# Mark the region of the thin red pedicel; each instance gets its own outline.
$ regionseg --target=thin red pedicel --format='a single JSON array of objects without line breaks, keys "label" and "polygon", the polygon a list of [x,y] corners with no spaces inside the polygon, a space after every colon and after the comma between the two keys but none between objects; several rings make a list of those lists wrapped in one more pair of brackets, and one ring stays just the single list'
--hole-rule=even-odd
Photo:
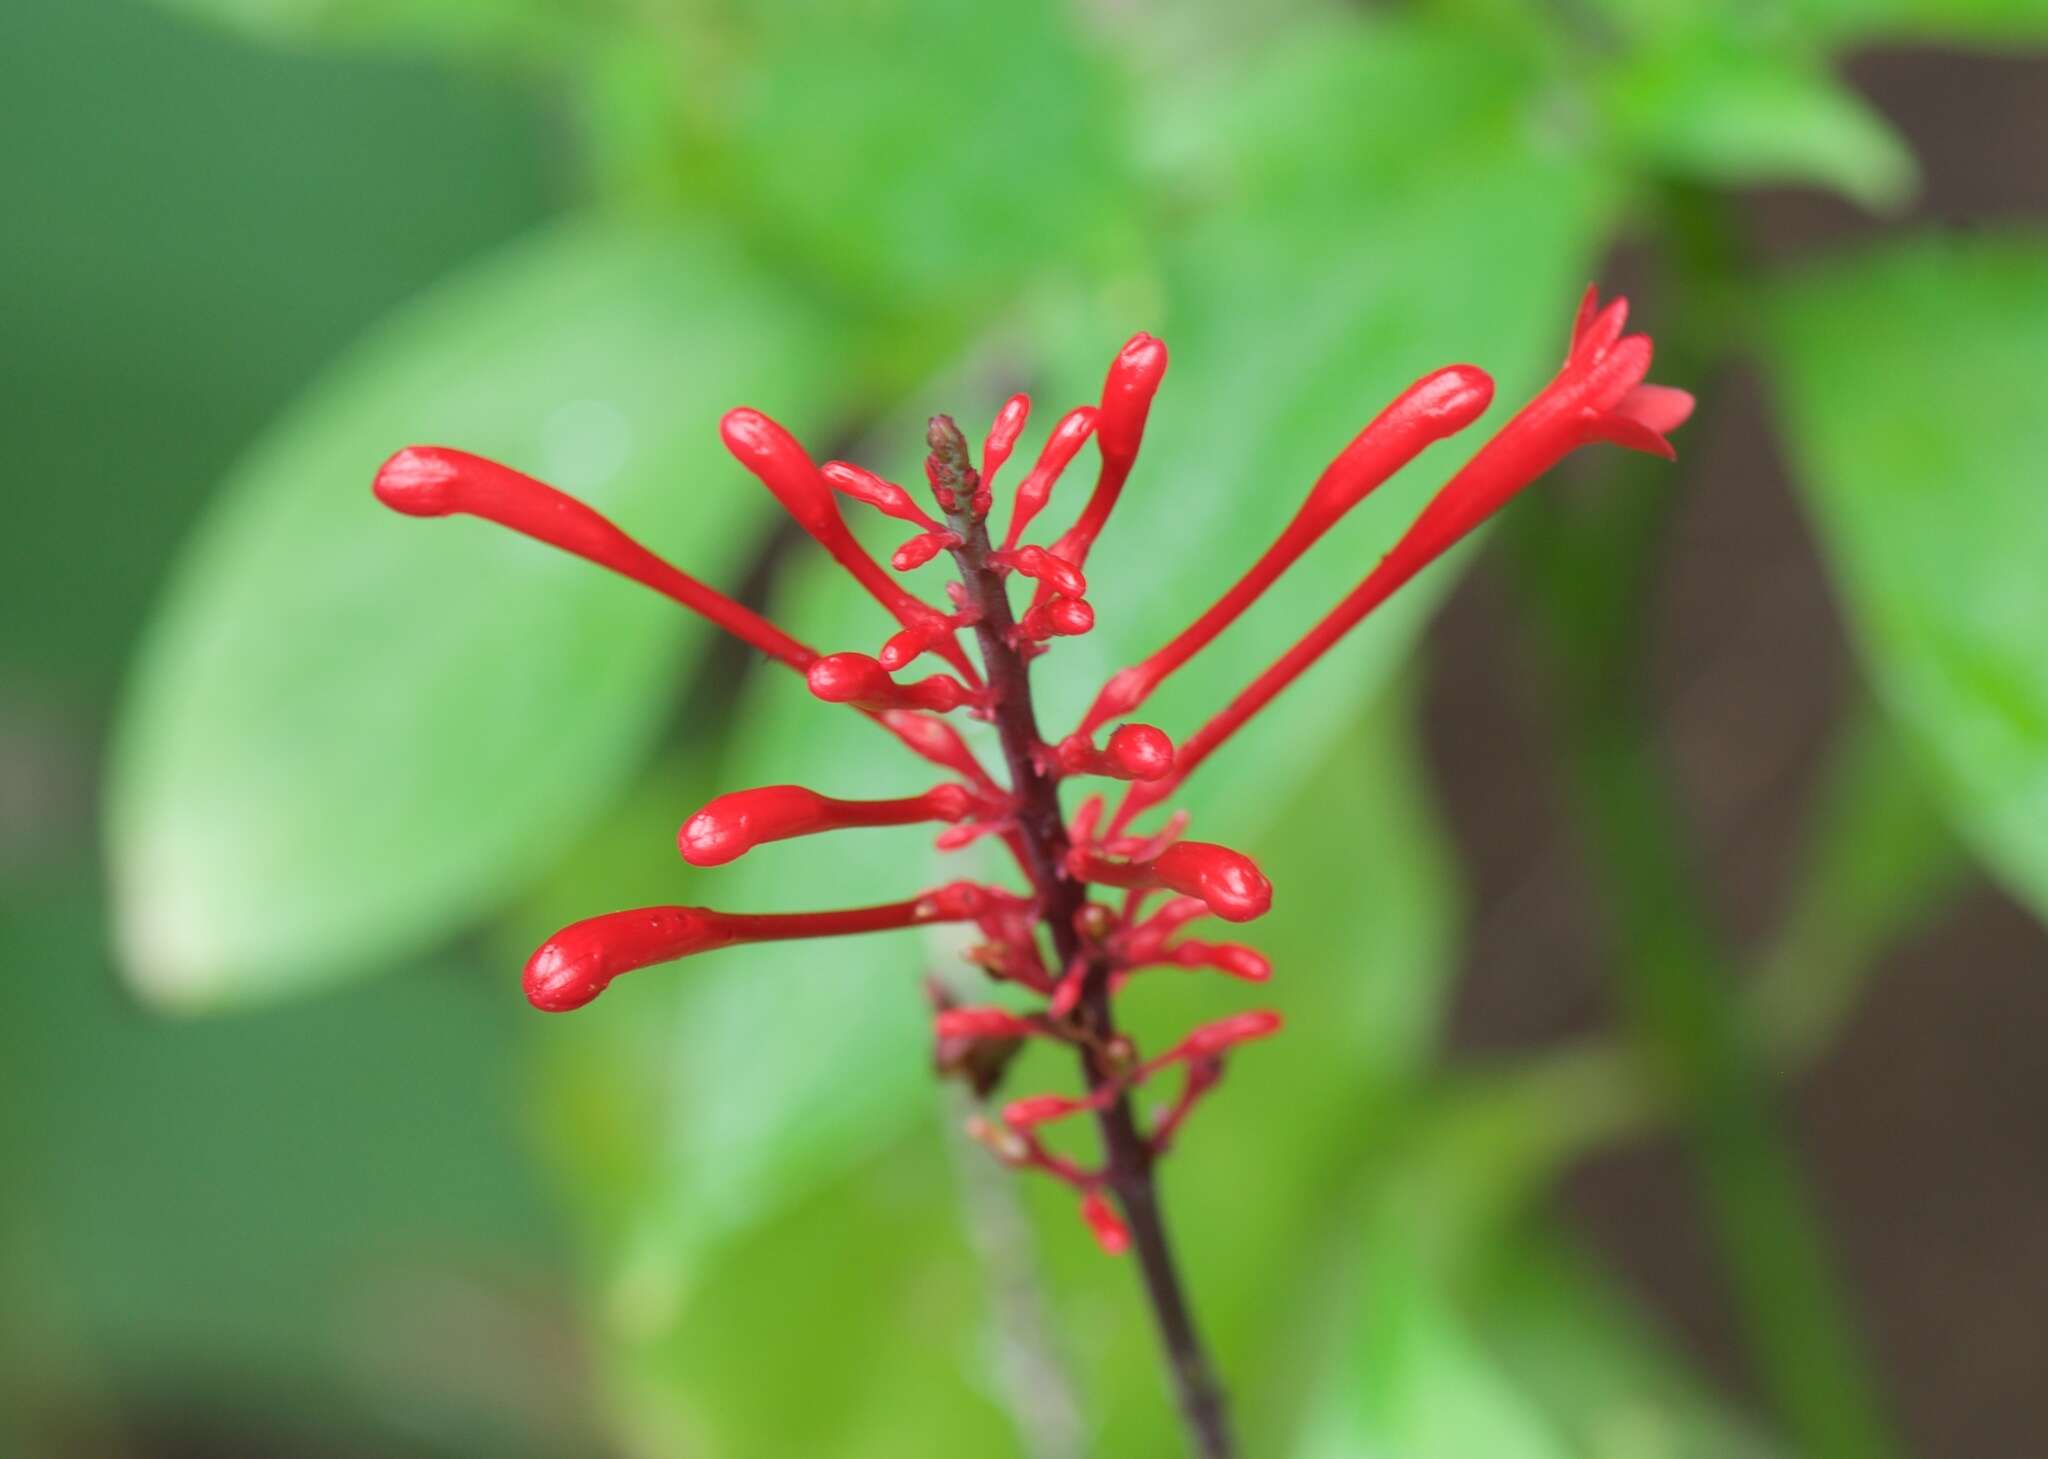
[{"label": "thin red pedicel", "polygon": [[1493,398],[1493,381],[1481,370],[1460,364],[1436,371],[1416,382],[1364,428],[1326,468],[1287,527],[1250,569],[1177,637],[1142,662],[1120,671],[1108,681],[1079,728],[1088,735],[1110,720],[1132,712],[1165,679],[1227,628],[1336,522],[1428,446],[1459,431],[1483,414]]},{"label": "thin red pedicel", "polygon": [[1204,842],[1181,841],[1147,861],[1114,861],[1078,846],[1067,855],[1068,872],[1083,881],[1129,888],[1162,886],[1202,900],[1216,916],[1235,922],[1254,920],[1270,909],[1273,888],[1249,858],[1228,848]]},{"label": "thin red pedicel", "polygon": [[845,828],[890,826],[932,821],[956,822],[975,809],[975,796],[964,786],[949,784],[937,786],[921,795],[887,800],[845,800],[831,798],[794,785],[771,786],[720,795],[686,820],[678,832],[678,848],[686,862],[698,867],[723,866],[762,843]]},{"label": "thin red pedicel", "polygon": [[868,710],[927,710],[944,713],[976,701],[978,695],[956,680],[938,674],[909,684],[896,684],[878,660],[863,654],[848,652],[819,657],[806,672],[806,680],[813,695],[830,703],[849,703]]},{"label": "thin red pedicel", "polygon": [[1575,448],[1600,440],[1661,455],[1672,454],[1665,434],[1688,418],[1694,401],[1686,391],[1641,384],[1653,359],[1647,335],[1621,336],[1627,301],[1618,298],[1596,314],[1597,293],[1589,288],[1565,365],[1556,377],[1467,462],[1436,495],[1380,563],[1339,605],[1179,748],[1172,777],[1133,787],[1112,824],[1115,830],[1171,792],[1217,748],[1377,606]]},{"label": "thin red pedicel", "polygon": [[1094,774],[1122,780],[1159,780],[1172,772],[1175,758],[1174,746],[1164,732],[1147,724],[1126,724],[1113,731],[1102,749],[1095,749],[1086,737],[1076,734],[1061,741],[1054,755],[1060,770],[1066,774]]},{"label": "thin red pedicel", "polygon": [[[767,487],[801,528],[822,546],[883,606],[906,628],[925,628],[944,615],[902,589],[854,538],[838,512],[831,487],[794,437],[770,417],[748,407],[728,411],[721,424],[721,435],[732,456]],[[978,674],[949,633],[932,646],[971,684],[978,684]]]},{"label": "thin red pedicel", "polygon": [[1056,424],[1033,468],[1021,482],[1014,497],[1011,518],[1002,545],[1004,552],[1015,549],[1024,531],[1044,508],[1057,481],[1096,427],[1098,412],[1094,406],[1082,406],[1070,411]]},{"label": "thin red pedicel", "polygon": [[888,516],[917,526],[929,532],[944,531],[942,525],[919,507],[906,489],[856,465],[841,461],[829,461],[818,468],[821,476],[838,491],[863,502]]},{"label": "thin red pedicel", "polygon": [[838,911],[786,914],[732,914],[691,907],[663,906],[612,913],[571,924],[543,943],[527,962],[523,981],[529,1002],[543,1011],[558,1012],[581,1007],[598,997],[615,978],[627,972],[742,943],[835,936],[903,928],[941,921],[973,920],[986,908],[986,890],[969,883],[954,883],[905,901]]},{"label": "thin red pedicel", "polygon": [[379,470],[372,489],[384,505],[411,516],[474,515],[583,558],[654,589],[764,653],[802,670],[819,655],[743,605],[712,589],[658,557],[587,505],[546,484],[485,458],[451,448],[415,445],[395,454]]}]

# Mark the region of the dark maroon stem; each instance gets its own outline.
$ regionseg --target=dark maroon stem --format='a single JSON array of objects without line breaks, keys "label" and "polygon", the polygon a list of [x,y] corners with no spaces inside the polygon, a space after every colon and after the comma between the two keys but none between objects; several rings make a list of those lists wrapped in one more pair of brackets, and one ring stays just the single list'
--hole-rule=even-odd
[{"label": "dark maroon stem", "polygon": [[[985,522],[971,515],[966,443],[950,419],[941,415],[932,422],[931,445],[943,468],[942,479],[956,483],[957,506],[947,512],[949,526],[962,540],[951,550],[973,608],[981,615],[975,629],[987,676],[991,716],[999,735],[1017,804],[1015,825],[1061,970],[1088,953],[1085,990],[1076,1013],[1088,1035],[1081,1053],[1082,1072],[1090,1091],[1100,1090],[1113,1076],[1101,1053],[1116,1035],[1108,991],[1108,966],[1089,951],[1076,930],[1076,916],[1086,901],[1085,887],[1065,870],[1069,841],[1056,783],[1041,763],[1042,740],[1030,691],[1028,663],[1018,649],[1014,616],[1003,578],[988,562],[991,546]],[[1159,1204],[1151,1147],[1138,1129],[1128,1097],[1120,1094],[1097,1114],[1110,1186],[1125,1217],[1178,1403],[1194,1452],[1202,1459],[1234,1459],[1238,1452],[1230,1430],[1225,1398],[1204,1347],[1173,1259]]]}]

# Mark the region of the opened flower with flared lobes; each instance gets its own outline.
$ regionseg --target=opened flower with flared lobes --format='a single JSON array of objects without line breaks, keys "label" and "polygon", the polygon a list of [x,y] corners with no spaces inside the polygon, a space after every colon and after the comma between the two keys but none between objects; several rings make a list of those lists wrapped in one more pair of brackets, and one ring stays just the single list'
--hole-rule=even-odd
[{"label": "opened flower with flared lobes", "polygon": [[[1065,1044],[1079,1060],[1079,1092],[1016,1097],[971,1130],[1001,1160],[1070,1185],[1086,1225],[1107,1252],[1137,1248],[1169,1348],[1192,1340],[1167,1255],[1150,1173],[1240,1046],[1279,1032],[1279,1014],[1252,1009],[1203,1026],[1148,1060],[1116,1026],[1115,997],[1134,975],[1158,967],[1213,971],[1238,982],[1265,983],[1273,969],[1253,947],[1183,936],[1200,919],[1252,922],[1269,910],[1275,890],[1248,856],[1219,844],[1184,839],[1182,814],[1145,833],[1132,827],[1371,611],[1575,448],[1599,442],[1670,456],[1668,437],[1693,408],[1686,392],[1644,383],[1653,351],[1646,335],[1625,335],[1626,304],[1587,290],[1560,373],[1456,471],[1359,585],[1177,747],[1165,729],[1128,719],[1162,682],[1213,643],[1353,507],[1425,451],[1471,426],[1492,404],[1494,382],[1478,367],[1454,364],[1415,381],[1336,453],[1275,541],[1208,607],[1150,656],[1110,677],[1071,733],[1041,734],[1030,686],[1038,657],[1097,622],[1086,560],[1139,469],[1146,424],[1169,363],[1164,343],[1139,333],[1113,359],[1099,399],[1062,415],[1015,488],[1000,545],[989,534],[995,482],[1026,430],[1032,403],[1020,394],[1001,407],[976,459],[950,417],[933,417],[927,437],[927,508],[905,487],[849,462],[816,463],[792,434],[756,409],[731,410],[721,427],[729,452],[876,602],[892,625],[876,643],[819,650],[659,557],[587,506],[510,468],[446,447],[401,450],[376,476],[376,496],[402,513],[479,516],[585,558],[661,593],[801,677],[818,700],[847,707],[948,777],[919,795],[864,800],[861,786],[765,786],[728,792],[681,819],[677,847],[691,866],[715,867],[797,836],[930,822],[947,850],[992,837],[1016,863],[1014,886],[960,880],[869,908],[732,913],[677,905],[610,912],[563,929],[534,952],[525,974],[528,999],[549,1012],[583,1007],[626,973],[752,941],[853,935],[949,922],[975,929],[965,961],[1014,991],[1014,1006],[960,1006],[952,993],[934,993],[936,1062],[991,1093],[1026,1040]],[[949,553],[958,572],[943,606],[917,598],[858,542],[839,510],[842,497],[912,529],[889,563],[904,572]],[[1098,449],[1094,486],[1070,524],[1048,542],[1025,542],[1091,437]],[[1081,1163],[1043,1145],[1041,1127],[1086,1113],[1101,1134],[1100,1161]],[[961,714],[990,724],[1001,763],[986,764],[948,720]],[[1063,783],[1083,777],[1125,785],[1113,815],[1099,794],[1064,808]],[[1177,1070],[1179,1090],[1141,1125],[1133,1093]],[[1022,609],[1012,600],[1012,577],[1031,584]],[[929,655],[931,671],[902,677]]]}]

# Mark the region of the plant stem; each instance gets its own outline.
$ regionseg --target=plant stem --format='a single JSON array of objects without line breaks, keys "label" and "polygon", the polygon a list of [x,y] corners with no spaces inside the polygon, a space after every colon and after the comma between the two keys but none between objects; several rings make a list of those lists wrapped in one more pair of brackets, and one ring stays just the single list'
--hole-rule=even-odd
[{"label": "plant stem", "polygon": [[1646,570],[1673,494],[1668,482],[1607,482],[1595,522],[1558,523],[1555,514],[1518,513],[1514,537],[1528,595],[1555,654],[1564,712],[1569,787],[1606,891],[1619,954],[1616,985],[1646,1060],[1686,1122],[1741,1318],[1762,1377],[1801,1454],[1817,1459],[1887,1459],[1897,1451],[1793,1156],[1778,1131],[1763,1060],[1744,1017],[1732,963],[1674,831],[1677,819],[1639,707],[1634,630],[1642,623]]},{"label": "plant stem", "polygon": [[[1002,576],[988,561],[991,546],[984,520],[972,517],[964,491],[947,524],[963,540],[951,550],[973,609],[981,615],[975,629],[988,685],[991,717],[998,732],[1015,796],[1018,837],[1061,970],[1087,956],[1084,992],[1077,1011],[1086,1035],[1080,1056],[1083,1076],[1092,1093],[1115,1077],[1103,1054],[1116,1034],[1108,992],[1108,966],[1088,951],[1074,922],[1085,901],[1085,887],[1065,869],[1069,840],[1055,780],[1040,761],[1043,746],[1030,690],[1028,665],[1018,649],[1013,612]],[[1237,1451],[1229,1426],[1226,1401],[1195,1323],[1173,1258],[1159,1203],[1150,1145],[1138,1130],[1128,1095],[1121,1094],[1097,1113],[1110,1187],[1124,1215],[1191,1450],[1202,1459],[1235,1459]],[[934,448],[942,453],[941,430],[958,435],[949,419],[934,421]],[[964,464],[965,442],[959,442],[959,458]]]}]

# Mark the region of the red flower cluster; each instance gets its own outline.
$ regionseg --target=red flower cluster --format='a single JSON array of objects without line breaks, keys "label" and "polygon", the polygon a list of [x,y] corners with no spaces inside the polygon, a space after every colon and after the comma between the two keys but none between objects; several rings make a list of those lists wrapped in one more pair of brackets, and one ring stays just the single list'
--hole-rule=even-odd
[{"label": "red flower cluster", "polygon": [[[1179,748],[1157,727],[1124,721],[1164,680],[1212,642],[1352,507],[1430,445],[1469,426],[1492,402],[1487,374],[1462,364],[1424,376],[1367,425],[1328,465],[1281,536],[1201,616],[1147,659],[1110,677],[1077,729],[1054,742],[1039,736],[1029,691],[1029,665],[1055,638],[1088,632],[1095,620],[1083,568],[1134,467],[1168,352],[1150,335],[1135,335],[1112,362],[1099,404],[1066,413],[1017,487],[1000,547],[988,535],[995,484],[1030,416],[1027,397],[1008,400],[986,436],[978,468],[950,418],[934,418],[926,470],[936,517],[900,486],[843,461],[817,465],[783,427],[750,408],[730,411],[721,428],[727,448],[898,625],[876,653],[821,653],[658,557],[585,505],[511,469],[448,447],[411,447],[388,460],[374,486],[385,505],[418,516],[474,514],[566,550],[653,588],[802,675],[816,698],[850,705],[949,777],[919,796],[851,801],[784,784],[722,794],[683,821],[677,846],[691,866],[721,866],[767,842],[853,827],[938,823],[947,850],[993,834],[1008,846],[1029,884],[1023,893],[962,880],[886,905],[807,913],[737,914],[677,906],[620,911],[573,924],[547,940],[526,964],[525,993],[537,1008],[558,1012],[588,1004],[622,973],[743,942],[835,936],[943,922],[972,923],[978,937],[967,960],[1032,996],[1032,1010],[958,1006],[936,994],[937,1063],[991,1089],[1022,1040],[1066,1042],[1081,1053],[1087,1093],[1016,1098],[972,1130],[1005,1163],[1042,1170],[1079,1191],[1083,1218],[1107,1251],[1124,1250],[1130,1235],[1104,1192],[1117,1193],[1110,1169],[1088,1169],[1044,1147],[1037,1128],[1074,1114],[1124,1109],[1130,1091],[1177,1067],[1181,1087],[1143,1135],[1147,1160],[1164,1152],[1237,1045],[1278,1031],[1278,1014],[1246,1011],[1203,1026],[1147,1060],[1114,1028],[1110,1000],[1129,978],[1150,966],[1207,969],[1261,984],[1272,970],[1252,948],[1180,935],[1197,918],[1249,922],[1269,910],[1273,888],[1248,857],[1220,845],[1182,839],[1183,815],[1146,834],[1130,827],[1371,610],[1578,445],[1602,440],[1670,456],[1666,437],[1692,410],[1686,392],[1642,383],[1652,358],[1648,337],[1622,335],[1627,303],[1586,294],[1562,371],[1457,472],[1358,587]],[[943,609],[910,594],[849,532],[836,497],[846,496],[915,529],[889,561],[903,572],[950,552],[961,572]],[[1046,546],[1021,541],[1091,434],[1101,458],[1092,493],[1072,525]],[[945,716],[958,711],[994,723],[1008,777],[993,775]],[[1069,817],[1059,808],[1058,783],[1083,774],[1129,783],[1116,812],[1092,795]],[[896,677],[928,653],[944,668],[920,679]],[[1021,615],[1010,602],[1010,576],[1033,584]],[[961,644],[972,633],[980,663]]]}]

